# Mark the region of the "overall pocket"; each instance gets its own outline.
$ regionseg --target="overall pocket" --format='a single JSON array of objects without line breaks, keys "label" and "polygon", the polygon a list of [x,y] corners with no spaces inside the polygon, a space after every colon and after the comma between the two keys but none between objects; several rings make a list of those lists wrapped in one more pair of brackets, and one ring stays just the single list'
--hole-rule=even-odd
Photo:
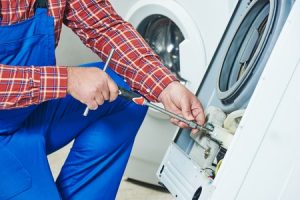
[{"label": "overall pocket", "polygon": [[31,188],[31,177],[30,175],[17,158],[5,147],[1,145],[0,146],[0,199],[3,200],[7,200]]},{"label": "overall pocket", "polygon": [[38,66],[49,65],[48,60],[49,52],[49,42],[48,35],[36,35],[26,38],[20,39],[15,41],[11,41],[3,43],[0,43],[0,63],[2,64],[20,66],[29,66],[34,65]]}]

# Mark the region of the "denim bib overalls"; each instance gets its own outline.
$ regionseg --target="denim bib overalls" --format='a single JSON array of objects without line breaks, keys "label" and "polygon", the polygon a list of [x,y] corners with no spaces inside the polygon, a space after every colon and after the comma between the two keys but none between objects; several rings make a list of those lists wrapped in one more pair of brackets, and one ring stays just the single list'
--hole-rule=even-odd
[{"label": "denim bib overalls", "polygon": [[[95,111],[91,111],[87,117],[82,116],[85,109],[84,105],[69,95],[64,98],[48,101],[41,104],[19,109],[0,110],[0,200],[50,200],[67,199],[90,200],[110,200],[114,199],[129,156],[131,151],[135,136],[146,114],[146,108],[138,106],[119,97],[113,103],[106,102]],[[15,66],[55,66],[55,49],[54,22],[53,18],[47,15],[47,0],[37,0],[35,14],[32,18],[16,24],[7,26],[0,26],[0,63]],[[56,182],[53,179],[47,159],[47,155],[63,147],[75,138],[73,145]],[[107,72],[110,76],[119,86],[128,87],[121,77],[108,68]],[[103,63],[94,63],[90,66],[103,67]]]}]

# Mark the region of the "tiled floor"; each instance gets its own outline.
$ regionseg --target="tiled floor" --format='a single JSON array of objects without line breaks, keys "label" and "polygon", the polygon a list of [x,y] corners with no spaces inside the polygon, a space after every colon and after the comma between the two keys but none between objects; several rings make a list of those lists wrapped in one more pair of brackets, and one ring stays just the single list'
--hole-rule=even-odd
[{"label": "tiled floor", "polygon": [[[157,187],[149,187],[149,185],[142,184],[135,181],[129,181],[124,177],[120,186],[117,196],[116,200],[142,200],[140,199],[147,200],[172,200],[173,198],[168,192]],[[49,160],[53,175],[56,178],[70,148],[70,145],[63,149],[49,156]]]}]

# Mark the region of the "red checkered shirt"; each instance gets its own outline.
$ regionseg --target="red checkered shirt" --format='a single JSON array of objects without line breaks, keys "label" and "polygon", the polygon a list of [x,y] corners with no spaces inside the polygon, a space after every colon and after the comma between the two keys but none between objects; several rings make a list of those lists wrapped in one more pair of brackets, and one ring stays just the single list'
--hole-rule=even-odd
[{"label": "red checkered shirt", "polygon": [[[110,64],[114,71],[124,77],[129,85],[150,100],[155,102],[161,92],[168,84],[177,79],[170,72],[160,61],[156,54],[155,54],[131,25],[123,20],[114,10],[108,0],[48,0],[49,8],[48,15],[54,17],[55,23],[56,46],[58,42],[63,23],[74,31],[80,38],[85,45],[93,50],[102,60],[106,60],[108,53],[114,47],[116,51]],[[11,66],[0,64],[0,109],[5,109],[21,107],[25,107],[33,104],[37,104],[52,99],[65,97],[67,90],[67,73],[66,66]],[[1,9],[0,11],[2,19],[1,25],[9,25],[17,23],[27,19],[34,15],[34,6],[35,0],[1,0]]]}]

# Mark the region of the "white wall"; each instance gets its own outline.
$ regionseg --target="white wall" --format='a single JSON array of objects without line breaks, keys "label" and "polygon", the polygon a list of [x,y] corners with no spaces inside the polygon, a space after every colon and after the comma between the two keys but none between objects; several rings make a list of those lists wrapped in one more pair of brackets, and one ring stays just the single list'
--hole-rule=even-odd
[{"label": "white wall", "polygon": [[56,50],[56,54],[57,64],[60,65],[72,66],[76,66],[80,64],[98,61],[100,61],[100,58],[90,50],[90,49],[83,45],[78,36],[73,33],[71,29],[70,29],[65,26],[63,26],[61,37],[60,41]]}]

